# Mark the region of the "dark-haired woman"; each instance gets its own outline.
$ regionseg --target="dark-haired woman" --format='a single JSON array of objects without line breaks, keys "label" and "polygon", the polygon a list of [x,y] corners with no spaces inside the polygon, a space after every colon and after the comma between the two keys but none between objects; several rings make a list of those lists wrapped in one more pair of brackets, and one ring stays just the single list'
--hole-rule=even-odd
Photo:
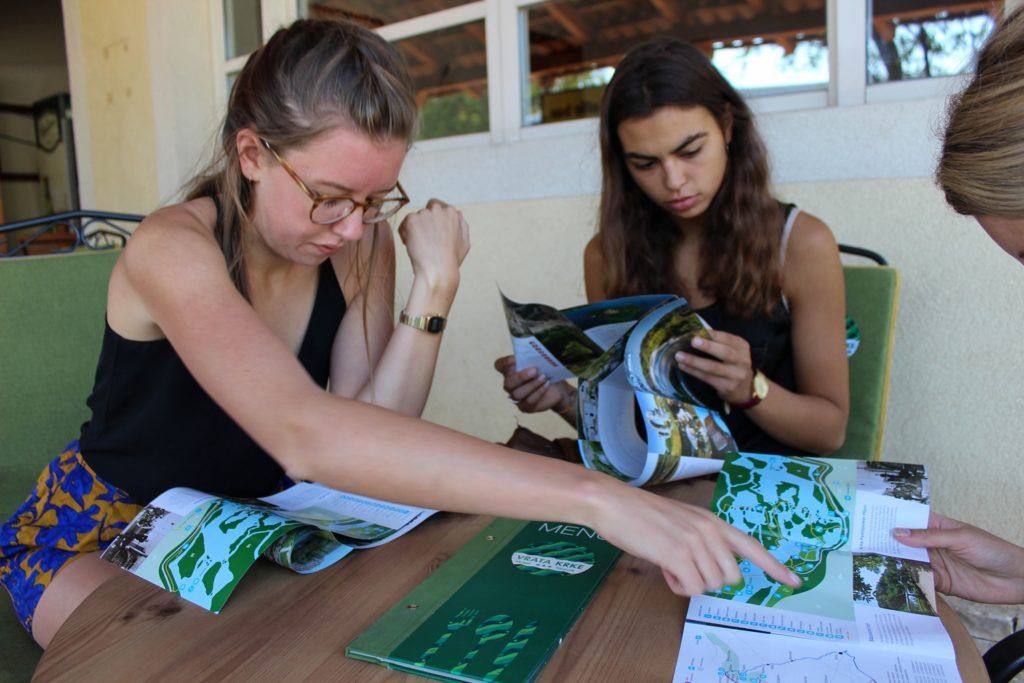
[{"label": "dark-haired woman", "polygon": [[[816,218],[772,197],[767,155],[747,104],[698,49],[677,39],[661,39],[635,48],[622,59],[603,97],[600,125],[603,179],[598,231],[584,251],[584,275],[588,300],[597,301],[629,295],[670,292],[685,297],[713,329],[711,342],[694,342],[707,357],[680,353],[677,357],[680,369],[710,384],[730,410],[724,418],[742,450],[782,454],[831,453],[843,444],[848,411],[848,375],[844,341],[844,287],[837,245],[828,227]],[[551,384],[535,367],[516,372],[512,357],[502,357],[494,365],[504,376],[504,388],[526,413],[550,409],[573,421],[574,389],[566,383]]]}]

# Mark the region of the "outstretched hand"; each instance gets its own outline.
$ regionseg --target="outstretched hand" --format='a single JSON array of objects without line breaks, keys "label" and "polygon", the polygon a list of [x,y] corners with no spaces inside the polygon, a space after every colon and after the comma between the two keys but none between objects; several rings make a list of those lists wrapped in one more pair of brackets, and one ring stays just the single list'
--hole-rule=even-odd
[{"label": "outstretched hand", "polygon": [[511,399],[523,412],[530,413],[541,412],[567,404],[571,390],[566,382],[551,383],[548,378],[536,368],[527,368],[516,372],[514,356],[502,356],[494,362],[495,369],[503,375],[503,388]]},{"label": "outstretched hand", "polygon": [[628,488],[628,495],[610,495],[605,497],[599,513],[601,517],[594,526],[602,536],[625,551],[659,565],[671,590],[676,594],[690,596],[738,583],[741,577],[736,557],[744,557],[763,569],[767,575],[779,582],[794,587],[802,585],[800,579],[752,538],[726,523],[708,510],[669,499],[641,489]]},{"label": "outstretched hand", "polygon": [[893,529],[893,535],[899,542],[909,546],[927,549],[934,573],[937,591],[984,603],[1013,604],[1024,603],[1024,549],[976,527],[931,512],[928,529]]}]

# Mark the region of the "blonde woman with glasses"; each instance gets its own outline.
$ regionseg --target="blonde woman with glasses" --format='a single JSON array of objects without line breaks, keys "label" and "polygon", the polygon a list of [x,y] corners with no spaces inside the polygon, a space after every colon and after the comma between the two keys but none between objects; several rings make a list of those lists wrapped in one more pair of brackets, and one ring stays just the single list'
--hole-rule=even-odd
[{"label": "blonde woman with glasses", "polygon": [[143,505],[169,487],[184,486],[246,498],[270,494],[289,476],[405,503],[455,511],[571,522],[592,527],[609,541],[660,566],[672,590],[689,595],[739,580],[736,555],[748,557],[781,581],[795,586],[799,581],[753,540],[701,509],[659,497],[583,468],[506,449],[417,419],[426,400],[445,323],[469,244],[466,224],[458,210],[435,200],[403,219],[398,231],[412,265],[413,281],[396,327],[394,321],[396,248],[387,221],[409,200],[397,179],[418,120],[412,84],[397,52],[376,34],[352,24],[302,20],[280,31],[250,57],[232,90],[220,138],[219,159],[191,185],[186,202],[154,212],[138,229],[111,273],[105,334],[90,406],[92,414],[77,440],[45,469],[33,494],[0,529],[0,578],[22,623],[44,647],[74,608],[117,570],[97,556]]}]

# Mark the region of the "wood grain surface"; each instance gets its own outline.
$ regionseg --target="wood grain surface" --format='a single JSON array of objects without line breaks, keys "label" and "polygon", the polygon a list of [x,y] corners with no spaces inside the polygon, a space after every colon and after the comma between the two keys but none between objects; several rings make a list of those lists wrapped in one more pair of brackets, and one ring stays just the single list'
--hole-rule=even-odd
[{"label": "wood grain surface", "polygon": [[[62,681],[333,681],[372,682],[424,680],[344,657],[345,646],[489,523],[490,518],[440,513],[392,544],[355,552],[332,567],[310,575],[299,575],[262,560],[255,565],[241,582],[220,615],[214,615],[126,573],[104,584],[73,613],[46,650],[33,679],[38,683]],[[669,592],[657,567],[624,554],[593,600],[542,672],[540,681],[618,682],[623,681],[671,681],[688,601]],[[967,682],[988,681],[978,650],[955,614],[943,602],[939,612],[954,641],[960,671]],[[662,495],[704,506],[710,501],[714,483],[706,478],[664,485],[656,489]]]}]

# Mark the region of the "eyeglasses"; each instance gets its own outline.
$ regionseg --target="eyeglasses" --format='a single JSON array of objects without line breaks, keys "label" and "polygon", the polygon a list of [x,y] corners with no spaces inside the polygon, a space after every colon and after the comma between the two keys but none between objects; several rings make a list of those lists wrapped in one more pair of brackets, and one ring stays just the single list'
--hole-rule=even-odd
[{"label": "eyeglasses", "polygon": [[316,224],[327,225],[335,223],[347,217],[357,208],[363,208],[362,222],[366,224],[375,224],[386,220],[395,215],[410,200],[400,183],[397,183],[393,191],[397,190],[400,195],[381,198],[369,198],[364,203],[344,195],[323,195],[312,191],[309,187],[267,141],[261,138],[261,142],[299,187],[313,202],[310,212],[310,221]]}]

